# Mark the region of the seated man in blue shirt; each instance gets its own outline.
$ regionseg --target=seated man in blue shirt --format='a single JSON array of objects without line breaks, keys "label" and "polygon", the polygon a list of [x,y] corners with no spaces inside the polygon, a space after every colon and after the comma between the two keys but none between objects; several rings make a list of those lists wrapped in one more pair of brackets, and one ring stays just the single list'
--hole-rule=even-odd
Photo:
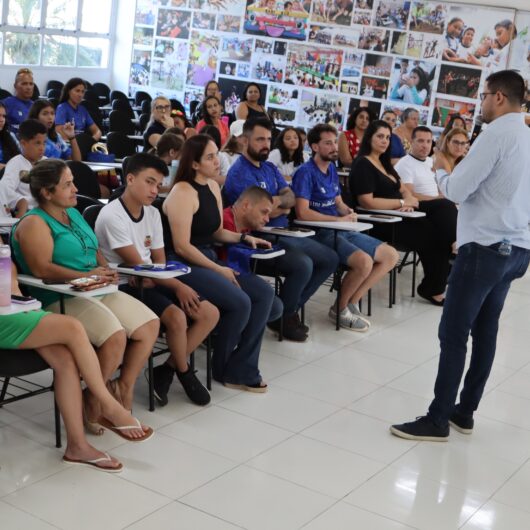
[{"label": "seated man in blue shirt", "polygon": [[14,84],[15,95],[5,98],[3,102],[7,110],[7,120],[10,126],[11,132],[17,134],[20,123],[26,120],[30,109],[33,103],[32,97],[34,90],[34,86],[33,73],[27,68],[22,68],[17,71]]},{"label": "seated man in blue shirt", "polygon": [[[316,240],[337,252],[341,263],[349,269],[344,277],[338,304],[340,313],[339,320],[341,327],[355,331],[366,331],[371,323],[360,312],[357,304],[364,294],[393,268],[398,260],[398,253],[394,248],[370,236],[355,231],[340,231],[337,236],[335,245],[334,231],[330,229],[317,229]],[[335,128],[327,124],[319,124],[308,132],[308,142],[313,152],[313,158],[298,168],[293,177],[292,187],[296,197],[296,210],[297,218],[307,221],[356,222],[356,215],[343,201],[337,172],[334,163],[338,158],[337,133]],[[336,304],[330,308],[329,315],[333,322],[336,318]]]},{"label": "seated man in blue shirt", "polygon": [[[291,340],[305,340],[308,328],[300,322],[298,311],[309,299],[326,279],[335,271],[338,264],[338,255],[311,238],[279,237],[278,244],[288,252],[277,260],[278,273],[285,278],[280,294],[284,306],[283,329],[283,336]],[[269,192],[273,199],[272,211],[269,215],[270,220],[267,226],[288,227],[287,216],[295,202],[294,194],[276,166],[267,161],[270,150],[272,123],[267,119],[259,118],[246,121],[243,127],[245,146],[242,154],[229,170],[223,191],[227,206],[232,205],[246,188],[256,185]],[[267,324],[275,331],[279,330],[280,320]]]}]

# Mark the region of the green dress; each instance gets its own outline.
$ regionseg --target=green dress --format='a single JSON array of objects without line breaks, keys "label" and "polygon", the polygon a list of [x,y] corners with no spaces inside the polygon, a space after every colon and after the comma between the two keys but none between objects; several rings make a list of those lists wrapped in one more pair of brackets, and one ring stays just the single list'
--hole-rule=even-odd
[{"label": "green dress", "polygon": [[18,313],[10,315],[0,315],[0,349],[15,349],[19,347],[33,331],[43,317],[49,313],[42,310],[34,310],[32,311]]}]

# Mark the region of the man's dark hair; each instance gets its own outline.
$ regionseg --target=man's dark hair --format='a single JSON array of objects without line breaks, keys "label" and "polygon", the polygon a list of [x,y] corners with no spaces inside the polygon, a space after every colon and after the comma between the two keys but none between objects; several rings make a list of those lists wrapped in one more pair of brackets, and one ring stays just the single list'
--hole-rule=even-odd
[{"label": "man's dark hair", "polygon": [[498,91],[504,94],[511,104],[516,105],[522,105],[525,100],[525,93],[526,89],[524,80],[520,74],[513,70],[502,70],[489,75],[486,79],[488,90],[494,93],[498,92]]},{"label": "man's dark hair", "polygon": [[21,140],[30,140],[34,138],[39,134],[47,135],[47,130],[46,126],[37,120],[33,119],[29,119],[24,121],[20,124],[18,133]]},{"label": "man's dark hair", "polygon": [[222,146],[221,141],[221,135],[219,129],[213,125],[205,125],[201,130],[201,134],[204,134],[209,136],[214,142],[220,151]]},{"label": "man's dark hair", "polygon": [[153,169],[165,176],[169,174],[168,168],[165,162],[156,156],[146,153],[138,153],[129,157],[127,164],[127,172],[136,176],[140,172],[146,169]]},{"label": "man's dark hair", "polygon": [[314,144],[319,142],[323,133],[332,133],[336,135],[338,134],[336,128],[331,125],[326,123],[321,123],[323,124],[318,124],[308,131],[307,136],[307,141],[310,148]]},{"label": "man's dark hair", "polygon": [[243,126],[243,135],[248,136],[257,126],[262,127],[268,130],[268,131],[272,131],[273,127],[272,123],[269,119],[260,117],[254,119],[246,120]]},{"label": "man's dark hair", "polygon": [[430,133],[432,136],[432,132],[431,129],[426,126],[417,126],[412,132],[411,138],[413,139],[416,137],[417,133],[423,132]]},{"label": "man's dark hair", "polygon": [[271,194],[266,190],[256,185],[254,185],[245,189],[238,198],[235,203],[240,203],[245,200],[249,200],[251,203],[255,204],[260,201],[265,199],[272,204],[273,202],[273,198]]}]

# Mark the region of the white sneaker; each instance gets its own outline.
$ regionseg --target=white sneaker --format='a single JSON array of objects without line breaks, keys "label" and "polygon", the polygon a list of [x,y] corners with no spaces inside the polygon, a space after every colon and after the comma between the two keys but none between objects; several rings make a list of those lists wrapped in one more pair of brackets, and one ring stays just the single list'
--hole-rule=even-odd
[{"label": "white sneaker", "polygon": [[371,326],[371,322],[367,319],[369,318],[363,314],[360,310],[357,304],[348,303],[348,308],[352,314],[360,318],[365,321],[368,325],[369,326]]},{"label": "white sneaker", "polygon": [[[361,318],[351,313],[347,306],[346,308],[341,311],[339,315],[339,326],[346,329],[351,330],[349,331],[364,332],[369,329],[369,325]],[[336,310],[335,306],[332,306],[329,311],[328,315],[331,321],[336,322]]]}]

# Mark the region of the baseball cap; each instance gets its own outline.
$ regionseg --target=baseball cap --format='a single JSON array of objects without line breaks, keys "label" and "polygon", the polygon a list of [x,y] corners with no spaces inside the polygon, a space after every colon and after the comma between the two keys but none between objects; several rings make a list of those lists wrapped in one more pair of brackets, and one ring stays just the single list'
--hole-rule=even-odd
[{"label": "baseball cap", "polygon": [[230,134],[235,137],[240,137],[243,133],[243,126],[245,122],[245,120],[235,120],[230,126]]}]

